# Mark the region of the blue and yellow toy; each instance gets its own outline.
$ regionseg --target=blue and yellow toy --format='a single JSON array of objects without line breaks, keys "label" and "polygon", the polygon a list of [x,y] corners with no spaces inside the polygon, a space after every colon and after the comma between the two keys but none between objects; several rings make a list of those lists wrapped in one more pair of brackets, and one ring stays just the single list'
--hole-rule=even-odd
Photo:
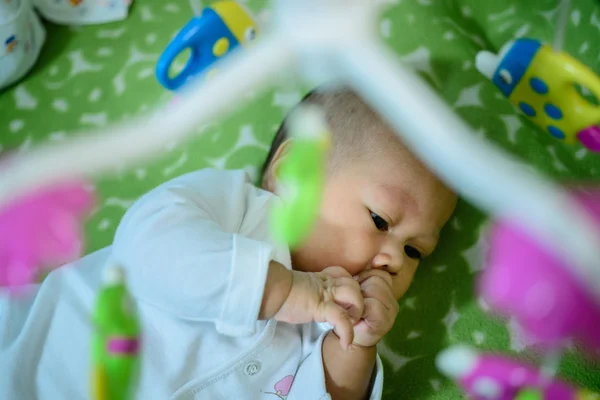
[{"label": "blue and yellow toy", "polygon": [[589,68],[566,53],[558,52],[536,40],[527,38],[520,38],[505,45],[498,55],[485,51],[479,52],[476,61],[476,68],[494,83],[506,97],[537,125],[554,137],[571,144],[579,140],[584,146],[593,151],[600,152],[600,106],[588,100],[581,95],[577,88],[587,88],[596,99],[600,99],[600,78]]},{"label": "blue and yellow toy", "polygon": [[[243,46],[255,39],[258,32],[258,27],[253,17],[245,7],[235,1],[217,1],[209,7],[204,8],[200,15],[191,19],[169,44],[158,60],[156,74],[158,81],[166,88],[174,91],[182,87],[190,79],[200,75],[207,75],[212,73],[209,67],[216,61],[229,53],[239,45]],[[191,52],[186,65],[178,75],[170,78],[170,70],[171,66],[178,55],[189,48]]]}]

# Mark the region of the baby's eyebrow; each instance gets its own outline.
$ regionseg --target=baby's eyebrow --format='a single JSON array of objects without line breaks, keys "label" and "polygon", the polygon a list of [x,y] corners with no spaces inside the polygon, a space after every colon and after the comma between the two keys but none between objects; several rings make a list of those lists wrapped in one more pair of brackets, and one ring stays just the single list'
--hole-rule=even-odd
[{"label": "baby's eyebrow", "polygon": [[380,183],[377,185],[387,204],[392,205],[396,204],[401,203],[404,209],[409,212],[418,213],[419,209],[418,204],[412,195],[406,190],[399,186],[385,183]]},{"label": "baby's eyebrow", "polygon": [[439,240],[439,234],[440,233],[434,232],[433,233],[421,235],[416,237],[415,239],[418,240],[422,240],[426,242],[430,245],[433,246],[437,245],[437,244]]},{"label": "baby's eyebrow", "polygon": [[439,242],[440,231],[436,229],[436,230],[421,234],[414,237],[415,244],[423,246],[425,250],[429,253],[433,252]]}]

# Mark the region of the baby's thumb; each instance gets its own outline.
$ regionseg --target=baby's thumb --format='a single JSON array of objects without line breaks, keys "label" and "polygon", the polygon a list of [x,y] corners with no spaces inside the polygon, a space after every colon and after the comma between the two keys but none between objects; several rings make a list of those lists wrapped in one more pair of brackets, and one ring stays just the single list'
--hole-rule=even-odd
[{"label": "baby's thumb", "polygon": [[354,337],[353,323],[352,322],[349,313],[341,306],[333,302],[327,302],[324,312],[326,321],[334,327],[334,332],[340,339],[340,344],[344,351],[348,349],[353,341]]}]

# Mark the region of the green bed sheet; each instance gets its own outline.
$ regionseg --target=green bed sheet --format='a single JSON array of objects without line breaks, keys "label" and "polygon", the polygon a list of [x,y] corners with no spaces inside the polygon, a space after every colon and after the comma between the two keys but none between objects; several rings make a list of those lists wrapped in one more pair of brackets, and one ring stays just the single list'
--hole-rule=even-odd
[{"label": "green bed sheet", "polygon": [[[48,37],[39,62],[23,81],[0,93],[0,151],[26,152],[30,147],[47,140],[59,142],[81,128],[105,126],[148,110],[171,97],[154,79],[154,69],[158,56],[170,39],[191,17],[188,1],[136,0],[126,21],[91,27],[65,27],[46,23]],[[539,132],[514,111],[513,107],[474,69],[475,53],[483,48],[497,50],[507,41],[522,35],[552,42],[558,1],[551,0],[392,0],[380,23],[380,34],[407,64],[417,69],[451,106],[482,135],[542,171],[551,178],[563,180],[600,180],[600,157],[577,146],[568,147]],[[385,366],[385,399],[451,399],[463,397],[457,387],[437,372],[433,363],[436,353],[451,344],[463,343],[532,360],[538,359],[526,342],[513,334],[506,323],[489,316],[482,310],[474,292],[474,285],[486,245],[482,231],[487,225],[488,217],[463,200],[444,233],[438,251],[422,265],[410,290],[402,301],[395,328],[382,343],[380,350]],[[185,143],[172,143],[162,157],[149,164],[98,179],[95,184],[102,200],[86,225],[88,253],[108,245],[125,210],[142,194],[162,182],[189,171],[209,167],[234,169],[246,168],[255,176],[284,113],[304,94],[291,86],[274,88],[258,96],[228,118],[207,127],[204,135],[197,135]],[[576,0],[570,16],[566,50],[600,73],[600,3],[596,0]],[[559,373],[579,384],[600,391],[600,366],[572,351],[563,358]],[[268,6],[265,0],[248,0],[247,5],[256,12]]]}]

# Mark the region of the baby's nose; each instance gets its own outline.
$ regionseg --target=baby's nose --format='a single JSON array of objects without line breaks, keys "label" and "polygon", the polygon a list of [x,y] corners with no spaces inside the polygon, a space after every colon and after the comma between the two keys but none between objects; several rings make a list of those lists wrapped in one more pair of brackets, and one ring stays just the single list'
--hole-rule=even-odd
[{"label": "baby's nose", "polygon": [[374,258],[372,264],[373,268],[380,269],[384,269],[390,273],[397,273],[401,268],[401,264],[400,257],[395,257],[388,253],[378,253]]}]

